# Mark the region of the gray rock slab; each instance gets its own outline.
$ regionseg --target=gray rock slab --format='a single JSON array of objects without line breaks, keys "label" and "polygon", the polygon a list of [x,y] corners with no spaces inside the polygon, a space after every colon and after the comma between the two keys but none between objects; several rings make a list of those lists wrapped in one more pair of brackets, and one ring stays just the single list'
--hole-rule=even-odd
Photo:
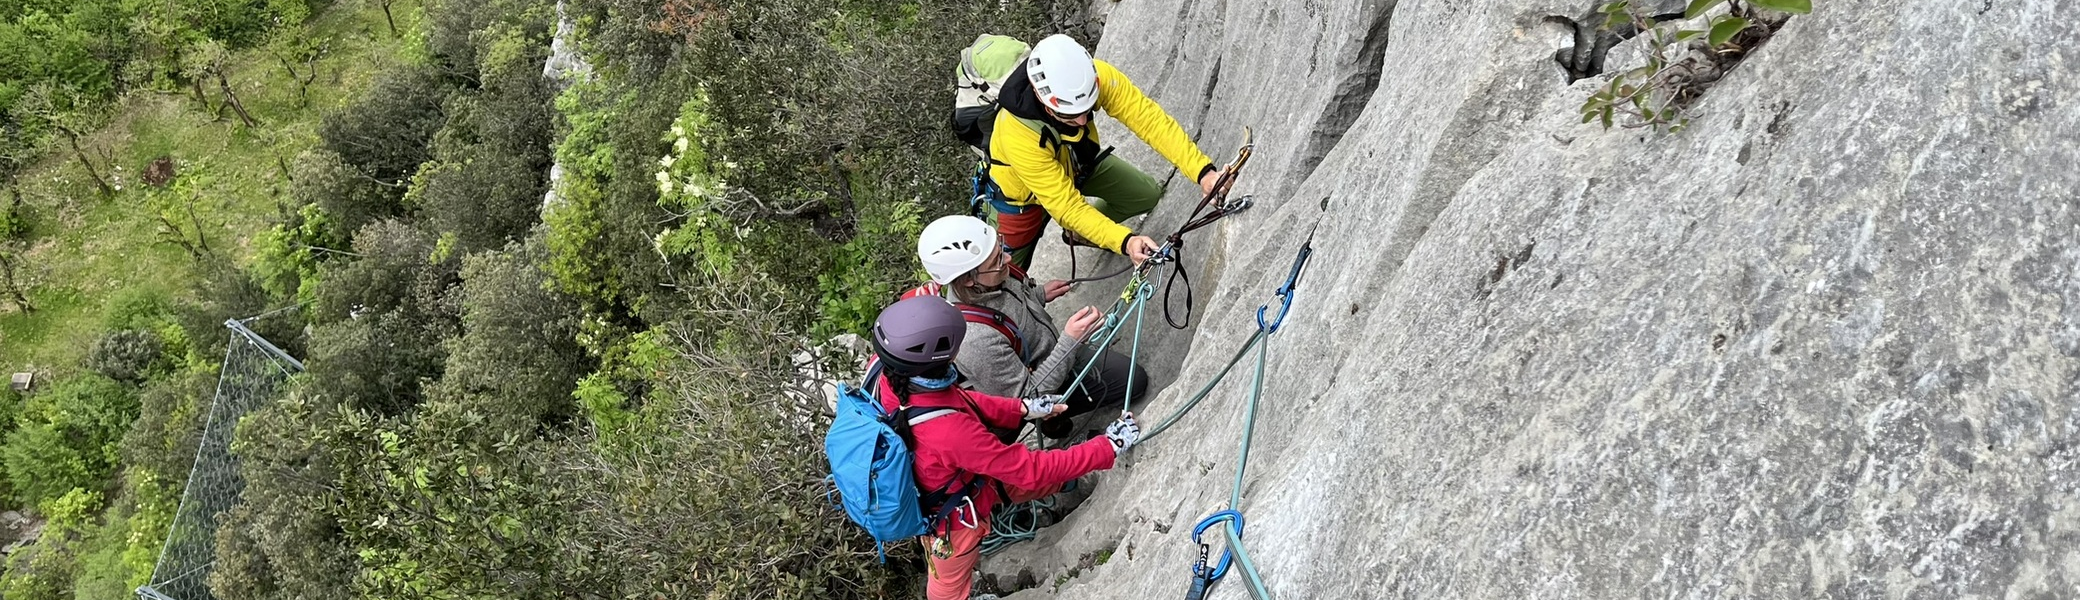
[{"label": "gray rock slab", "polygon": [[[1911,3],[1835,0],[1791,21],[1695,105],[1693,128],[1677,134],[1579,125],[1577,108],[1599,79],[1568,84],[1551,57],[1564,41],[1544,19],[1587,9],[1576,2],[1403,0],[1385,3],[1122,2],[1109,14],[1100,54],[1136,78],[1216,154],[1228,152],[1245,124],[1258,127],[1258,155],[1243,191],[1259,194],[1260,208],[1193,239],[1188,252],[1201,311],[1194,329],[1143,338],[1168,384],[1142,411],[1159,417],[1214,374],[1253,330],[1253,314],[1282,280],[1301,237],[1313,230],[1316,255],[1284,329],[1273,337],[1241,509],[1248,517],[1246,543],[1279,598],[1736,598],[2060,598],[2080,588],[2080,361],[2080,111],[2072,62],[2080,53],[2072,2]],[[1058,596],[1136,599],[1185,591],[1191,522],[1228,505],[1249,374],[1245,366],[1173,431],[1137,450],[1078,512],[1033,543],[1029,568],[1064,573],[1084,554],[1111,546],[1114,557],[1066,582]],[[1383,21],[1379,84],[1352,100],[1347,76]],[[1162,229],[1191,208],[1177,182],[1144,229]],[[1113,129],[1105,137],[1141,166],[1166,164]],[[1057,311],[1118,293],[1089,284]],[[1061,273],[1056,247],[1036,270]],[[1232,580],[1210,597],[1247,597]]]}]

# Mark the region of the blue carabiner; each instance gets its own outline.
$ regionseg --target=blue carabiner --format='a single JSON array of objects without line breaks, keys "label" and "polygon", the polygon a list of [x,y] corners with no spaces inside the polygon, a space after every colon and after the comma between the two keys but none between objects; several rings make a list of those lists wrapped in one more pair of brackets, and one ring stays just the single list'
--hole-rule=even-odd
[{"label": "blue carabiner", "polygon": [[[1204,545],[1200,539],[1203,532],[1215,524],[1232,520],[1232,527],[1238,539],[1242,536],[1245,524],[1242,514],[1235,510],[1229,509],[1214,513],[1196,524],[1191,535],[1192,543]],[[1232,550],[1224,549],[1214,568],[1208,574],[1194,573],[1194,575],[1202,575],[1209,583],[1220,580],[1230,567],[1233,560]]]},{"label": "blue carabiner", "polygon": [[1310,234],[1308,241],[1304,243],[1295,259],[1287,280],[1274,294],[1281,300],[1281,309],[1276,319],[1268,322],[1265,320],[1269,305],[1261,305],[1257,314],[1257,321],[1261,329],[1266,333],[1273,333],[1281,326],[1289,311],[1298,281],[1312,252],[1311,243],[1312,234]]}]

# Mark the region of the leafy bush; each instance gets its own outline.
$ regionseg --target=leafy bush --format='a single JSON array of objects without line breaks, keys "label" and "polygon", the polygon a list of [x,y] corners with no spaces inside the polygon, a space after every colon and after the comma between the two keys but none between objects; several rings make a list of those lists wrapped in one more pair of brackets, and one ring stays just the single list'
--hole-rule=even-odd
[{"label": "leafy bush", "polygon": [[454,236],[458,249],[464,252],[499,249],[524,236],[537,220],[541,200],[547,189],[544,173],[530,165],[526,159],[487,151],[459,160],[429,165],[420,175],[419,185],[414,191],[414,203],[424,208],[427,227]]},{"label": "leafy bush", "polygon": [[127,329],[108,332],[97,340],[89,353],[88,368],[113,380],[134,384],[142,383],[152,372],[161,371],[170,366],[163,358],[164,343],[155,332],[141,330]]},{"label": "leafy bush", "polygon": [[806,598],[904,597],[902,574],[877,565],[872,544],[827,503],[822,491],[823,457],[810,439],[827,424],[820,393],[794,377],[786,348],[773,348],[770,342],[782,333],[776,322],[758,316],[782,298],[767,284],[732,286],[695,303],[701,310],[718,311],[740,325],[725,332],[672,327],[656,369],[648,372],[654,387],[632,417],[615,426],[601,425],[596,453],[576,454],[562,471],[576,476],[563,487],[581,490],[577,538],[591,541],[618,570],[625,590],[703,590],[715,597]]},{"label": "leafy bush", "polygon": [[330,227],[329,239],[350,240],[352,233],[374,220],[398,216],[404,211],[399,195],[390,192],[372,177],[347,164],[338,153],[323,149],[313,149],[300,154],[292,167],[291,196],[300,205],[313,205],[322,210]]},{"label": "leafy bush", "polygon": [[401,186],[423,163],[432,158],[429,142],[446,118],[443,105],[452,88],[440,74],[426,68],[398,67],[380,74],[362,99],[325,118],[318,131],[324,148],[339,155],[344,162],[380,185],[391,187],[401,195]]},{"label": "leafy bush", "polygon": [[139,411],[136,397],[123,385],[99,375],[81,375],[59,382],[30,397],[18,421],[19,427],[7,437],[5,446],[0,448],[0,462],[4,464],[18,502],[33,505],[59,498],[74,488],[98,490],[108,481],[120,459],[121,440]]},{"label": "leafy bush", "polygon": [[[1624,29],[1648,35],[1646,64],[1613,76],[1581,106],[1582,123],[1599,122],[1606,130],[1621,123],[1625,128],[1664,127],[1672,133],[1686,127],[1691,119],[1681,115],[1706,89],[1787,18],[1788,14],[1808,14],[1811,10],[1811,0],[1691,0],[1683,13],[1684,20],[1704,17],[1723,4],[1730,10],[1705,18],[1700,29],[1684,29],[1676,24],[1660,24],[1628,0],[1616,0],[1598,8],[1605,18],[1601,31]],[[1759,14],[1756,9],[1765,9],[1775,14]]]},{"label": "leafy bush", "polygon": [[503,252],[478,254],[467,259],[462,276],[462,335],[450,342],[443,386],[449,388],[449,396],[489,420],[492,431],[528,431],[543,423],[565,424],[575,411],[571,395],[579,377],[590,371],[594,363],[577,342],[579,326],[575,302],[543,285],[544,277],[535,265],[543,255],[538,239],[526,245],[515,244]]},{"label": "leafy bush", "polygon": [[80,571],[78,556],[80,540],[94,525],[94,517],[103,504],[102,494],[73,487],[39,506],[47,521],[38,541],[7,557],[6,572],[0,579],[0,597],[22,600],[69,600],[72,596],[72,586]]}]

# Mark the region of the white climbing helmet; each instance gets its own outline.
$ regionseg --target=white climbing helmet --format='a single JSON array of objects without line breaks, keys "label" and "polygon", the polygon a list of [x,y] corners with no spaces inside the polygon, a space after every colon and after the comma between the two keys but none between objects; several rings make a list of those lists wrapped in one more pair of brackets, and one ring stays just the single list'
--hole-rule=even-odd
[{"label": "white climbing helmet", "polygon": [[1091,55],[1075,40],[1064,34],[1054,34],[1035,44],[1027,58],[1028,78],[1042,103],[1056,113],[1075,114],[1089,111],[1098,101],[1097,73]]},{"label": "white climbing helmet", "polygon": [[997,231],[981,219],[964,215],[954,215],[940,218],[929,224],[920,235],[917,246],[918,256],[934,282],[944,285],[971,271],[988,260],[991,255],[999,251]]}]

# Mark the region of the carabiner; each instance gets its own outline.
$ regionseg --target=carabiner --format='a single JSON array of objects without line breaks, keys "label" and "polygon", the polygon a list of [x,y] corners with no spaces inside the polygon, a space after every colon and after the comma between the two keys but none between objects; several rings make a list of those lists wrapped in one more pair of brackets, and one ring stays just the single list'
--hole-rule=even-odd
[{"label": "carabiner", "polygon": [[[1201,541],[1201,534],[1214,524],[1232,521],[1231,527],[1238,539],[1242,536],[1245,523],[1241,513],[1232,509],[1226,509],[1212,514],[1198,522],[1194,527],[1191,536],[1192,542],[1205,548],[1206,544]],[[1224,549],[1214,568],[1208,573],[1203,574],[1204,579],[1209,583],[1217,581],[1223,577],[1233,562],[1232,550]]]},{"label": "carabiner", "polygon": [[1308,241],[1304,243],[1295,259],[1287,280],[1275,293],[1282,303],[1276,320],[1266,321],[1268,305],[1261,305],[1257,314],[1257,320],[1260,327],[1265,333],[1274,333],[1282,324],[1288,313],[1293,300],[1293,294],[1304,268],[1312,253],[1311,243],[1312,233],[1311,231]]}]

